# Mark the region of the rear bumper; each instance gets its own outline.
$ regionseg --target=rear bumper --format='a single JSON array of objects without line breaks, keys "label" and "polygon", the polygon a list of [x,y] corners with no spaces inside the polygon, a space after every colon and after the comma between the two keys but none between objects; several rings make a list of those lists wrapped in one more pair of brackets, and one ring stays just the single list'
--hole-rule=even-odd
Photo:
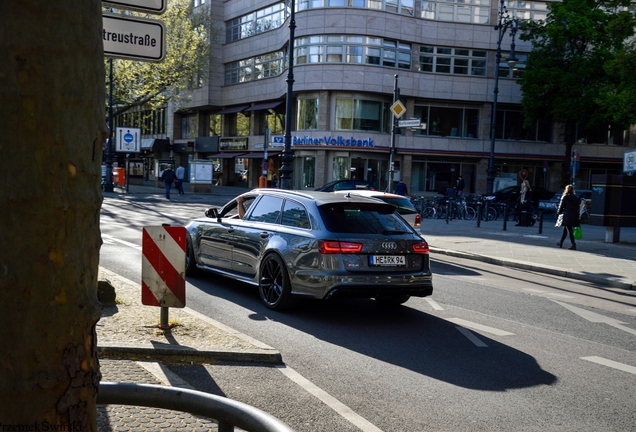
[{"label": "rear bumper", "polygon": [[427,283],[421,283],[405,285],[399,284],[353,284],[349,283],[333,287],[324,297],[325,299],[334,298],[366,298],[389,297],[406,295],[414,297],[424,297],[432,295],[433,289],[432,280]]}]

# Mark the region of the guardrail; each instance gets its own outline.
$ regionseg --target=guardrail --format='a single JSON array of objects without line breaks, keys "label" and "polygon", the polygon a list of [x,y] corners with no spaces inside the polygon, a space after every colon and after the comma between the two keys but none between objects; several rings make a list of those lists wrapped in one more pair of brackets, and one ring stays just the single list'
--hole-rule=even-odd
[{"label": "guardrail", "polygon": [[129,405],[169,409],[207,417],[218,421],[218,432],[233,432],[236,426],[250,432],[295,432],[281,421],[259,409],[237,401],[206,393],[188,389],[153,385],[125,383],[100,382],[97,398],[97,404]]}]

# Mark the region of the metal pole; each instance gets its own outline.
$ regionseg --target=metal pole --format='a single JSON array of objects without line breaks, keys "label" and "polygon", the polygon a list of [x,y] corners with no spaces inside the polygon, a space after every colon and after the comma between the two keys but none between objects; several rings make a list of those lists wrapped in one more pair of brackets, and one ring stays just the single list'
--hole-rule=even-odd
[{"label": "metal pole", "polygon": [[295,0],[290,0],[289,47],[289,53],[288,76],[286,81],[288,85],[286,99],[286,113],[285,142],[284,151],[281,157],[280,180],[280,188],[288,190],[292,188],[292,181],[291,176],[293,172],[293,156],[291,152],[291,141],[293,90],[294,77],[293,73],[294,51],[294,43],[296,23],[295,22]]},{"label": "metal pole", "polygon": [[112,108],[113,104],[113,60],[111,57],[109,60],[109,135],[106,158],[106,174],[104,188],[104,192],[113,192],[112,172],[113,170],[113,152],[112,148],[113,144],[113,112]]},{"label": "metal pole", "polygon": [[[397,118],[394,114],[392,117],[391,140],[389,167],[389,176],[387,185],[386,190],[389,192],[394,192],[393,182],[394,170],[395,146],[396,136],[397,122]],[[398,80],[398,76],[396,73],[394,76],[394,95],[393,102],[395,103],[399,99]]]},{"label": "metal pole", "polygon": [[511,48],[511,54],[509,58],[509,63],[512,67],[516,62],[516,58],[514,58],[515,36],[518,27],[517,18],[510,18],[505,4],[505,0],[501,0],[498,15],[498,22],[494,29],[498,31],[496,56],[495,65],[495,82],[491,121],[491,137],[489,161],[487,172],[487,193],[492,195],[494,187],[495,170],[494,165],[495,143],[496,124],[498,93],[499,71],[501,60],[501,43],[507,29],[511,29],[510,35],[512,39]]}]

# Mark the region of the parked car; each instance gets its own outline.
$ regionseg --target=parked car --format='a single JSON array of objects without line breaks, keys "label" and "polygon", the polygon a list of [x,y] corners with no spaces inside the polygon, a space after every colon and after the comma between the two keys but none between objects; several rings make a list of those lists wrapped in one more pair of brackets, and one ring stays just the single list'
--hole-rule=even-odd
[{"label": "parked car", "polygon": [[[550,200],[544,200],[539,203],[539,208],[543,210],[546,213],[555,213],[558,209],[559,204],[565,188],[561,188]],[[592,190],[575,190],[576,195],[584,202],[581,209],[580,216],[588,216],[588,212],[583,212],[583,205],[588,211],[591,207]]]},{"label": "parked car", "polygon": [[316,191],[331,192],[339,190],[375,190],[375,187],[373,183],[368,181],[363,180],[349,179],[341,179],[328,183],[321,187],[316,189]]},{"label": "parked car", "polygon": [[[510,204],[515,204],[520,192],[520,185],[515,186],[511,186],[504,188],[489,195],[486,195],[486,198],[490,198],[495,202],[506,202]],[[555,193],[540,186],[531,186],[532,192],[533,206],[538,207],[539,200],[550,200],[555,194]]]},{"label": "parked car", "polygon": [[335,193],[344,194],[356,194],[354,195],[379,199],[383,201],[396,206],[398,214],[406,220],[412,227],[417,228],[421,227],[421,216],[408,197],[379,191],[363,190],[357,190],[353,191],[335,191]]},{"label": "parked car", "polygon": [[206,211],[206,216],[189,222],[186,226],[186,275],[191,276],[199,270],[205,270],[259,287],[260,300],[270,309],[281,310],[292,308],[300,297],[323,299],[346,297],[375,299],[378,303],[395,305],[404,303],[412,296],[423,297],[431,295],[433,290],[428,244],[397,212],[396,206],[375,199],[350,194],[339,194],[311,191],[292,191],[276,189],[256,189],[241,195],[244,200],[245,213],[242,219],[238,217],[237,200],[232,200],[220,209],[212,208]]}]

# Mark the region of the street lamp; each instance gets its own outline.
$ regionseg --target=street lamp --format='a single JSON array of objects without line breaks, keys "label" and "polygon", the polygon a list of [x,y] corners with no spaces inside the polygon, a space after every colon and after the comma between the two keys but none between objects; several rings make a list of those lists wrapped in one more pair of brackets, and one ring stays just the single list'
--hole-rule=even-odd
[{"label": "street lamp", "polygon": [[294,80],[293,72],[294,50],[294,41],[296,24],[295,21],[295,0],[290,0],[289,47],[288,45],[289,55],[288,73],[286,81],[288,85],[286,99],[286,119],[284,152],[280,158],[281,162],[280,175],[280,188],[290,190],[292,185],[291,176],[293,169],[293,156],[291,152],[291,139],[292,117],[293,86]]},{"label": "street lamp", "polygon": [[518,61],[515,57],[514,51],[515,47],[515,36],[518,29],[518,19],[515,17],[511,17],[507,9],[504,4],[505,0],[501,0],[498,15],[498,23],[494,28],[498,33],[496,57],[495,70],[495,80],[494,95],[491,120],[491,139],[489,164],[487,172],[487,193],[492,195],[495,175],[494,160],[496,121],[498,92],[499,70],[501,59],[501,44],[506,31],[510,28],[510,37],[512,38],[510,55],[507,62],[510,68],[514,67]]}]

